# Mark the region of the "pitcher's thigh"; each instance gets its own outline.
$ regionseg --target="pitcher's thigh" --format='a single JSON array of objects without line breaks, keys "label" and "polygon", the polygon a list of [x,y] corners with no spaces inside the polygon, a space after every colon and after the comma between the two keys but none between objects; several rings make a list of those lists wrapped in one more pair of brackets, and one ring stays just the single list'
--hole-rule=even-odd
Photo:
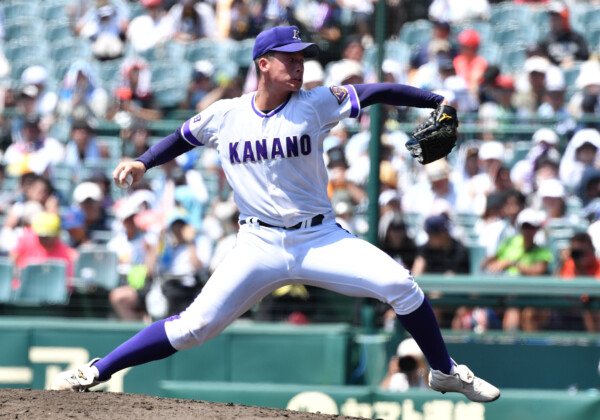
[{"label": "pitcher's thigh", "polygon": [[370,297],[390,304],[398,314],[407,314],[417,309],[421,304],[424,298],[423,293],[412,277],[409,271],[378,248],[363,240],[348,234],[337,240],[308,252],[302,264],[302,278],[304,283],[334,291],[346,295],[360,297]]},{"label": "pitcher's thigh", "polygon": [[179,350],[199,345],[215,337],[232,322],[253,306],[262,298],[282,286],[290,282],[286,275],[285,266],[274,263],[273,254],[268,260],[254,247],[236,246],[218,267],[194,301],[190,306],[177,317],[166,324],[167,334],[172,345]]}]

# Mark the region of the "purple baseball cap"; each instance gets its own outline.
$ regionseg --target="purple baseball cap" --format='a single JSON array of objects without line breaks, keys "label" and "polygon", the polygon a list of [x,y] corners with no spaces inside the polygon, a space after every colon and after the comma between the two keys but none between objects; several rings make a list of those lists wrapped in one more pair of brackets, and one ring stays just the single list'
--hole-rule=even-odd
[{"label": "purple baseball cap", "polygon": [[258,34],[253,49],[253,60],[261,56],[270,51],[291,52],[297,52],[302,51],[307,58],[313,58],[317,56],[320,51],[318,46],[313,43],[304,43],[301,38],[299,29],[295,26],[281,26],[266,30]]}]

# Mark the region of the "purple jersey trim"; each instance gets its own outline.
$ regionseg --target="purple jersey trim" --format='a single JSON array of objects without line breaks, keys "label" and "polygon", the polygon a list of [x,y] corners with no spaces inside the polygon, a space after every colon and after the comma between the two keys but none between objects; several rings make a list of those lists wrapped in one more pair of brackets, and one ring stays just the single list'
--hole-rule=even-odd
[{"label": "purple jersey trim", "polygon": [[351,107],[350,118],[357,118],[360,114],[360,112],[361,108],[359,99],[355,89],[353,85],[345,85],[344,88],[348,91],[351,104]]},{"label": "purple jersey trim", "polygon": [[364,108],[371,105],[378,103],[397,106],[407,106],[421,108],[436,108],[444,99],[444,97],[429,91],[406,85],[391,83],[374,83],[372,84],[361,84],[353,85],[360,101],[360,105]]},{"label": "purple jersey trim", "polygon": [[289,101],[291,97],[291,94],[286,100],[286,101],[273,110],[266,114],[257,109],[255,105],[255,95],[253,95],[251,99],[251,104],[252,108],[256,115],[257,115],[262,118],[270,117],[274,115],[280,111]]},{"label": "purple jersey trim", "polygon": [[187,120],[182,127],[181,132],[182,135],[185,140],[191,144],[195,146],[202,146],[202,145],[191,132],[190,127],[190,120]]}]

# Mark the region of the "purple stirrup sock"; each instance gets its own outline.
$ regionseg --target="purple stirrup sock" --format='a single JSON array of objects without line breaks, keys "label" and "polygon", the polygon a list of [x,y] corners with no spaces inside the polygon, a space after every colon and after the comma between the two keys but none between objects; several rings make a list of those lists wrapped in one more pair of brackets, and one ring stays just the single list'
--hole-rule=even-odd
[{"label": "purple stirrup sock", "polygon": [[99,373],[98,379],[102,381],[108,380],[112,374],[126,368],[165,358],[174,354],[177,350],[172,347],[167,337],[164,324],[173,318],[169,318],[155,322],[150,325],[122,344],[106,356],[95,363],[94,366],[98,369]]},{"label": "purple stirrup sock", "polygon": [[404,315],[397,315],[404,328],[411,334],[423,352],[431,368],[438,370],[446,374],[451,372],[452,363],[448,352],[440,331],[438,324],[431,306],[427,298],[425,298],[421,306],[412,313]]}]

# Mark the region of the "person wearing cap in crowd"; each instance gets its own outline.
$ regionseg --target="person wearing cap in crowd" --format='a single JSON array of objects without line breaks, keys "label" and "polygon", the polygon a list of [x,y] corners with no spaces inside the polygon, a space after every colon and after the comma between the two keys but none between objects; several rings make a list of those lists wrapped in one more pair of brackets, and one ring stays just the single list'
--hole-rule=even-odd
[{"label": "person wearing cap in crowd", "polygon": [[140,0],[140,4],[145,8],[143,13],[131,20],[126,35],[128,41],[136,53],[142,53],[158,46],[162,45],[171,40],[175,29],[172,20],[167,14],[164,9],[162,0]]},{"label": "person wearing cap in crowd", "polygon": [[328,65],[324,85],[327,86],[343,84],[343,80],[350,79],[359,80],[363,80],[364,76],[362,64],[361,64],[364,53],[364,48],[359,37],[357,36],[351,36],[346,39],[346,42],[342,52],[341,60],[332,63]]},{"label": "person wearing cap in crowd", "polygon": [[140,320],[148,318],[145,305],[145,298],[149,290],[151,277],[157,262],[158,244],[158,234],[146,230],[138,217],[142,212],[149,210],[148,204],[141,195],[134,194],[120,201],[116,207],[116,216],[122,227],[117,231],[112,239],[106,245],[107,249],[117,253],[118,263],[117,269],[120,276],[125,279],[125,284],[117,287],[109,292],[109,301],[118,318],[122,320]]},{"label": "person wearing cap in crowd", "polygon": [[483,141],[480,145],[478,151],[478,164],[481,172],[471,177],[461,189],[456,206],[458,211],[468,213],[482,214],[485,206],[485,197],[491,192],[497,189],[496,181],[503,166],[505,155],[505,146],[500,142],[493,140],[489,141]]},{"label": "person wearing cap in crowd", "polygon": [[121,128],[120,135],[123,142],[122,150],[123,157],[128,157],[132,158],[141,154],[148,150],[150,146],[150,137],[153,135],[150,127],[148,121],[139,119],[134,119],[129,127]]},{"label": "person wearing cap in crowd", "polygon": [[512,181],[516,188],[526,194],[533,192],[539,178],[539,180],[555,177],[553,173],[549,173],[541,164],[545,160],[549,159],[554,162],[559,162],[561,157],[558,149],[560,138],[554,129],[543,127],[535,131],[531,139],[532,145],[525,158],[514,163],[511,169],[510,176]]},{"label": "person wearing cap in crowd", "polygon": [[95,58],[102,60],[108,60],[117,58],[121,56],[125,49],[124,39],[129,23],[129,18],[128,9],[124,7],[117,7],[109,0],[96,0],[96,5],[88,9],[85,14],[76,24],[74,28],[74,33],[83,38],[90,39],[92,43],[92,52]]},{"label": "person wearing cap in crowd", "polygon": [[123,61],[120,68],[120,78],[119,83],[114,92],[114,102],[107,112],[106,118],[114,120],[122,125],[126,123],[130,123],[131,119],[135,118],[147,120],[157,120],[162,117],[162,113],[154,96],[151,80],[152,74],[149,63],[141,57],[136,56],[132,56]]},{"label": "person wearing cap in crowd", "polygon": [[28,265],[43,263],[53,259],[63,260],[66,264],[66,271],[67,279],[73,278],[74,274],[74,264],[78,255],[77,251],[63,243],[59,236],[60,235],[61,225],[59,216],[53,213],[45,212],[41,212],[32,217],[31,228],[26,230],[19,239],[16,245],[11,251],[9,255],[18,269],[22,269]]},{"label": "person wearing cap in crowd", "polygon": [[61,142],[43,132],[41,128],[41,120],[39,114],[29,114],[24,116],[22,129],[13,137],[13,142],[6,150],[2,158],[2,164],[6,165],[7,173],[13,176],[19,176],[28,172],[33,172],[39,175],[43,174],[47,175],[51,173],[53,166],[63,161],[65,153],[65,149]]},{"label": "person wearing cap in crowd", "polygon": [[69,237],[68,245],[76,249],[87,244],[90,244],[90,239],[87,234],[85,223],[85,214],[79,207],[69,207],[64,213],[61,218],[61,228],[68,233]]},{"label": "person wearing cap in crowd", "polygon": [[[577,90],[573,95],[569,101],[568,108],[570,115],[578,119],[586,115],[600,114],[600,62],[596,59],[592,59],[581,64],[579,74],[575,82]],[[585,127],[594,128],[600,128],[600,124],[596,123],[586,123]]]},{"label": "person wearing cap in crowd", "polygon": [[82,106],[91,111],[98,118],[103,118],[107,110],[109,97],[106,91],[98,83],[98,78],[95,70],[89,61],[82,59],[76,59],[69,67],[62,81],[62,85],[59,94],[59,101],[57,109],[58,114],[64,117],[70,117],[77,107]]},{"label": "person wearing cap in crowd", "polygon": [[468,274],[470,270],[470,259],[468,249],[458,240],[453,237],[451,233],[451,222],[447,214],[443,213],[438,215],[428,217],[424,223],[424,229],[427,234],[428,238],[426,243],[418,248],[416,257],[413,265],[411,271],[415,276],[425,273],[452,274]]},{"label": "person wearing cap in crowd", "polygon": [[[560,260],[556,271],[558,276],[566,280],[571,280],[579,276],[590,277],[594,277],[600,281],[600,260],[596,255],[596,251],[592,239],[588,233],[584,232],[577,232],[570,239],[570,247],[560,254]],[[591,333],[600,331],[600,313],[596,310],[585,309],[582,313],[585,330]]]},{"label": "person wearing cap in crowd", "polygon": [[425,213],[436,209],[436,205],[441,205],[442,202],[447,204],[452,212],[456,211],[457,197],[455,186],[450,179],[451,167],[446,159],[441,159],[424,166],[426,179],[409,187],[403,194],[402,199],[402,207],[403,211],[411,213]]},{"label": "person wearing cap in crowd", "polygon": [[323,86],[325,76],[323,68],[319,61],[315,60],[309,60],[305,62],[303,82],[303,89],[310,90],[318,86]]},{"label": "person wearing cap in crowd", "polygon": [[72,169],[75,181],[79,181],[83,170],[86,164],[95,163],[106,157],[103,153],[97,141],[96,135],[97,121],[85,108],[77,107],[74,112],[69,139],[67,143],[64,163]]},{"label": "person wearing cap in crowd", "polygon": [[406,338],[399,344],[395,355],[390,358],[386,375],[379,386],[385,390],[399,392],[404,392],[410,389],[423,389],[427,388],[427,384],[428,364],[422,352],[413,338]]},{"label": "person wearing cap in crowd", "polygon": [[546,74],[548,70],[552,65],[546,57],[539,55],[534,55],[526,59],[523,67],[524,72],[517,74],[517,79],[515,83],[516,94],[514,99],[516,107],[531,116],[536,114],[538,109],[544,100],[546,85]]},{"label": "person wearing cap in crowd", "polygon": [[168,16],[172,22],[174,32],[173,39],[179,42],[188,43],[203,38],[215,38],[217,34],[216,19],[213,7],[208,2],[193,0],[180,0],[169,9]]},{"label": "person wearing cap in crowd", "polygon": [[489,0],[470,0],[466,8],[463,0],[435,0],[429,5],[428,12],[429,20],[443,20],[448,21],[452,25],[475,20],[476,21],[480,20],[489,21],[491,12]]},{"label": "person wearing cap in crowd", "polygon": [[545,216],[543,212],[529,208],[526,208],[519,213],[517,217],[517,223],[520,233],[504,240],[499,246],[495,256],[488,258],[484,261],[482,266],[485,271],[491,273],[506,273],[510,275],[521,275],[536,276],[547,274],[549,264],[553,259],[552,253],[549,248],[537,245],[533,240],[537,232],[542,226]]},{"label": "person wearing cap in crowd", "polygon": [[378,246],[395,260],[407,267],[412,267],[414,263],[417,253],[417,246],[405,223],[401,212],[399,208],[399,201],[397,197],[398,209],[384,212],[379,219],[378,232]]},{"label": "person wearing cap in crowd", "polygon": [[513,102],[513,97],[515,90],[514,80],[512,76],[505,74],[499,74],[495,79],[493,86],[491,90],[492,100],[482,104],[479,108],[479,115],[480,119],[489,119],[506,124],[510,123],[514,117],[518,115],[518,111]]},{"label": "person wearing cap in crowd", "polygon": [[598,157],[600,156],[597,152],[600,147],[600,134],[597,129],[590,128],[578,130],[568,143],[560,162],[559,173],[560,179],[564,186],[570,191],[576,191],[580,186],[582,182],[584,171],[588,168],[593,168],[598,166]]},{"label": "person wearing cap in crowd", "polygon": [[433,39],[428,45],[430,59],[413,71],[410,77],[410,84],[423,89],[438,90],[443,88],[443,81],[440,75],[440,69],[449,62],[451,63],[453,59],[451,52],[452,47],[450,41],[443,39]]},{"label": "person wearing cap in crowd", "polygon": [[475,29],[466,29],[458,35],[457,39],[460,46],[460,53],[454,58],[453,62],[456,74],[462,77],[467,83],[468,89],[475,97],[478,91],[479,83],[488,64],[486,60],[482,56],[478,55],[478,51],[480,44],[480,35]]},{"label": "person wearing cap in crowd", "polygon": [[567,197],[565,188],[559,180],[554,178],[542,180],[538,185],[536,193],[540,209],[545,212],[547,218],[546,222],[552,221],[557,222],[563,219],[562,223],[567,223],[571,224],[574,220],[569,223],[566,208],[566,201]]},{"label": "person wearing cap in crowd", "polygon": [[179,108],[189,110],[198,110],[198,106],[203,98],[216,87],[213,80],[213,76],[215,72],[215,66],[208,60],[199,60],[194,63],[192,71],[192,77],[189,83],[186,94],[186,98],[180,103]]},{"label": "person wearing cap in crowd", "polygon": [[101,189],[95,182],[83,182],[76,186],[73,192],[73,199],[74,207],[81,209],[85,216],[85,228],[87,237],[94,239],[94,231],[106,232],[110,230],[106,213],[103,207],[103,194]]},{"label": "person wearing cap in crowd", "polygon": [[562,71],[559,67],[553,66],[548,69],[545,78],[545,93],[543,102],[537,110],[538,117],[544,119],[556,119],[555,130],[561,135],[570,137],[575,130],[577,124],[567,109],[566,94],[566,88],[564,75]]},{"label": "person wearing cap in crowd", "polygon": [[[439,40],[450,42],[451,27],[447,21],[441,20],[435,20],[432,27],[430,39],[424,42],[415,50],[410,59],[410,65],[412,69],[417,69],[435,57],[431,55],[432,52],[431,45]],[[457,54],[457,49],[452,45],[448,52],[451,59],[453,59]]]},{"label": "person wearing cap in crowd", "polygon": [[569,21],[570,15],[567,6],[561,2],[553,1],[548,8],[550,32],[540,42],[540,46],[545,55],[550,59],[553,64],[568,68],[572,66],[575,61],[586,61],[589,57],[589,52],[586,40],[580,33],[572,30]]},{"label": "person wearing cap in crowd", "polygon": [[182,207],[175,207],[168,215],[166,228],[161,239],[162,244],[161,251],[158,255],[156,275],[161,279],[162,290],[169,303],[168,316],[174,315],[184,310],[194,299],[200,290],[208,272],[212,252],[206,253],[199,243],[199,236],[188,220],[187,212]]},{"label": "person wearing cap in crowd", "polygon": [[327,151],[327,169],[329,174],[328,191],[329,198],[332,202],[336,201],[339,194],[350,197],[353,205],[361,203],[366,197],[366,193],[360,185],[348,179],[347,175],[348,165],[343,147],[338,146],[332,148]]},{"label": "person wearing cap in crowd", "polygon": [[36,113],[43,117],[50,116],[55,111],[58,100],[57,94],[45,88],[48,78],[48,71],[45,67],[38,65],[33,65],[26,68],[21,75],[21,83],[24,91],[28,97],[32,98],[33,104],[33,109],[28,110],[28,112]]},{"label": "person wearing cap in crowd", "polygon": [[44,206],[39,201],[29,200],[18,205],[19,210],[7,216],[7,219],[12,218],[16,219],[16,224],[8,219],[8,223],[3,224],[0,234],[0,255],[7,255],[16,245],[19,239],[27,229],[31,226],[31,222],[34,216],[45,211]]}]

